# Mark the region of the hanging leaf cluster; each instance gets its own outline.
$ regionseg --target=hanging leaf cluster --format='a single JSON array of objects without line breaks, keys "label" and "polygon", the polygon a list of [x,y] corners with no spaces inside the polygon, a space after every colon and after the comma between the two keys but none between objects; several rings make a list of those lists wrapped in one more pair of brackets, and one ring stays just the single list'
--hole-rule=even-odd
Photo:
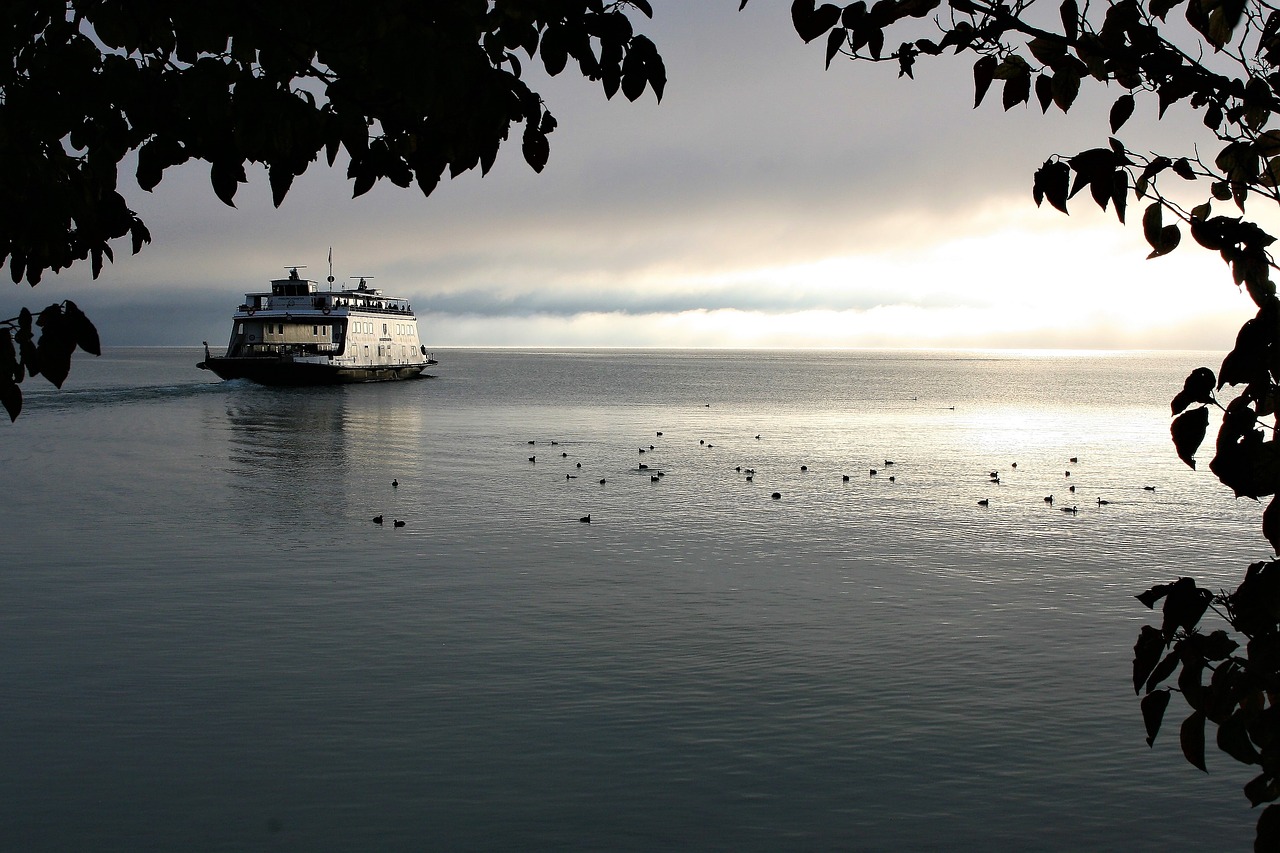
[{"label": "hanging leaf cluster", "polygon": [[69,374],[72,354],[78,348],[95,356],[101,353],[99,338],[96,328],[76,305],[69,300],[59,304],[51,305],[36,315],[24,308],[17,317],[0,322],[0,403],[13,421],[20,415],[23,400],[20,386],[26,376],[42,376],[59,389]]},{"label": "hanging leaf cluster", "polygon": [[[1217,748],[1233,759],[1254,768],[1256,774],[1244,787],[1244,793],[1253,807],[1280,799],[1280,736],[1276,722],[1280,709],[1280,562],[1257,562],[1248,568],[1245,579],[1233,593],[1211,593],[1187,577],[1149,589],[1137,597],[1149,609],[1161,604],[1162,626],[1144,626],[1134,647],[1133,687],[1140,696],[1148,745],[1155,743],[1173,693],[1180,693],[1191,711],[1179,728],[1179,744],[1187,762],[1207,773],[1206,732],[1213,723]],[[1269,805],[1259,816],[1255,850],[1273,850],[1280,846],[1280,805]],[[1202,631],[1200,621],[1210,610],[1222,616],[1232,629],[1246,640],[1244,647],[1225,630]]]}]

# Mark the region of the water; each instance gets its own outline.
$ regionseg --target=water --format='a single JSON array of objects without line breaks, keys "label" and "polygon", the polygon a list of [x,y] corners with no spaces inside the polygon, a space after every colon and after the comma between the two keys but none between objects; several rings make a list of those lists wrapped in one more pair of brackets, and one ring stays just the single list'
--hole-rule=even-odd
[{"label": "water", "polygon": [[1185,573],[1207,586],[1235,586],[1247,562],[1267,557],[1258,507],[1178,462],[1168,438],[1168,399],[1209,354],[1030,356],[982,353],[441,351],[438,379],[301,391],[206,381],[196,350],[118,350],[78,362],[64,391],[28,384],[24,415],[0,433],[0,464],[8,479],[0,592],[1,850],[576,850],[1249,849],[1255,817],[1241,791],[1249,770],[1214,752],[1207,777],[1184,762],[1177,747],[1178,698],[1155,749],[1148,749],[1130,678],[1131,645],[1149,614],[1132,595]]}]

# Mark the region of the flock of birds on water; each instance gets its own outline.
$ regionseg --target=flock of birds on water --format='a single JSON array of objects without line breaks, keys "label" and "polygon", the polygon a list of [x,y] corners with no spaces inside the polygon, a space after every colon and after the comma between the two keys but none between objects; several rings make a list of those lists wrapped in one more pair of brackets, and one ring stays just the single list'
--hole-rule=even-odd
[{"label": "flock of birds on water", "polygon": [[[886,473],[896,464],[894,460],[885,459],[883,463],[883,476],[881,468],[868,468],[868,477],[873,478],[881,477],[893,484],[897,479],[896,474]],[[641,461],[635,470],[642,473],[648,473],[652,482],[659,483],[666,473]],[[747,482],[753,482],[756,469],[737,465],[733,470],[744,476]],[[988,483],[998,486],[1002,483],[1000,470],[990,470]],[[1065,500],[1056,499],[1053,493],[1042,497],[1045,504],[1053,506],[1057,503],[1066,504]],[[1078,513],[1078,504],[1057,506],[1062,512],[1074,515]],[[640,456],[657,449],[655,445],[651,444],[638,448]],[[978,507],[990,507],[990,499],[984,497],[976,501]],[[1096,501],[1099,507],[1107,506],[1111,501],[1097,496]],[[1066,492],[1074,498],[1076,485],[1067,483]],[[782,500],[782,493],[774,490],[769,497],[774,500]],[[591,513],[579,518],[581,523],[592,523]],[[714,445],[700,439],[699,445],[710,450]],[[1066,462],[1073,465],[1079,463],[1079,458],[1073,455]],[[579,474],[569,473],[565,475],[566,480],[579,479]],[[568,451],[559,451],[559,458],[564,461],[569,457]],[[536,454],[528,456],[528,462],[536,464],[538,458]],[[801,464],[798,471],[805,474],[809,470],[807,465]],[[843,473],[841,482],[850,483],[851,476]],[[1064,479],[1070,478],[1073,472],[1067,468],[1064,472]],[[1148,485],[1143,487],[1146,492],[1154,492],[1156,487]],[[553,440],[544,443],[555,447],[560,442]],[[1016,470],[1019,464],[1015,461],[1010,463],[1010,468]],[[607,483],[607,478],[602,478],[598,481],[601,486]],[[581,470],[583,463],[577,462],[574,469]],[[660,439],[665,434],[658,430],[655,435]],[[527,445],[535,445],[537,440],[529,440]],[[754,438],[759,441],[763,436],[756,434]]]},{"label": "flock of birds on water", "polygon": [[[666,474],[660,469],[640,461],[635,471],[649,474],[651,482],[658,483]],[[897,480],[896,474],[886,472],[896,464],[894,460],[885,459],[883,463],[884,477],[892,484]],[[754,482],[755,468],[736,466],[733,470],[737,473],[744,475],[746,482]],[[1002,482],[1001,471],[992,469],[988,474],[990,485],[1000,486]],[[1051,507],[1058,503],[1065,504],[1065,500],[1056,499],[1054,493],[1043,496],[1043,502]],[[1057,506],[1060,511],[1073,515],[1078,513],[1078,504]],[[638,447],[638,453],[642,456],[658,449],[654,444]],[[879,468],[868,468],[868,478],[880,478],[883,471]],[[372,518],[374,525],[383,526],[386,519],[382,513]],[[977,499],[977,506],[986,508],[991,505],[990,498]],[[406,526],[406,521],[392,518],[393,528],[402,528]],[[1099,507],[1110,505],[1110,501],[1098,496],[1096,502]],[[591,523],[593,517],[590,513],[577,519],[582,523]],[[770,494],[771,500],[782,500],[782,492],[775,491]],[[699,446],[711,450],[715,445],[700,439]],[[1067,491],[1073,498],[1077,487],[1073,484],[1067,484]],[[566,480],[578,479],[580,474],[566,473]],[[568,460],[568,451],[559,451],[560,460]],[[1073,465],[1079,463],[1079,457],[1073,456],[1066,461]],[[536,464],[538,456],[534,454],[528,457],[528,462]],[[798,471],[805,474],[809,470],[807,465],[801,464]],[[1069,479],[1073,472],[1067,468],[1064,472],[1064,480]],[[852,476],[843,473],[842,482],[849,483]],[[1155,492],[1155,486],[1147,485],[1142,488],[1148,492]],[[399,487],[399,479],[393,479],[391,485],[394,490]],[[551,440],[544,443],[551,446],[559,446],[559,441]],[[582,471],[582,462],[575,462],[575,470]],[[1016,470],[1019,464],[1015,461],[1010,463],[1010,468]],[[597,480],[601,486],[607,484],[607,478]],[[527,445],[537,445],[537,440],[528,440]],[[657,430],[656,437],[661,438],[665,433]],[[761,440],[761,434],[755,434],[754,439]]]}]

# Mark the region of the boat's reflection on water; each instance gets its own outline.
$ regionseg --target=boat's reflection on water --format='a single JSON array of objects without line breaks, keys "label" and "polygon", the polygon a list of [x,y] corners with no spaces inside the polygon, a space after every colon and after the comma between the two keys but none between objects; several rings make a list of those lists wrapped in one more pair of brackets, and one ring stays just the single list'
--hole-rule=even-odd
[{"label": "boat's reflection on water", "polygon": [[276,519],[332,516],[362,511],[371,490],[388,487],[392,479],[417,465],[416,448],[421,447],[426,399],[422,381],[294,388],[277,388],[238,383],[226,397],[227,461],[241,504],[249,512]]}]

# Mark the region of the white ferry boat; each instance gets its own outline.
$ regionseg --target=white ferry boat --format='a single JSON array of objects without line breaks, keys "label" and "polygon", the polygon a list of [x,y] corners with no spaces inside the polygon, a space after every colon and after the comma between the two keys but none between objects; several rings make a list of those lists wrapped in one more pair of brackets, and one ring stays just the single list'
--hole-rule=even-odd
[{"label": "white ferry boat", "polygon": [[270,292],[247,293],[233,316],[233,327],[225,356],[212,356],[205,341],[205,360],[197,365],[224,379],[247,379],[267,385],[312,385],[397,380],[418,377],[426,367],[436,363],[419,339],[416,318],[407,299],[386,296],[361,277],[354,288],[332,291],[333,275],[329,276],[330,291],[320,292],[316,282],[300,278],[297,267],[291,267],[287,278],[272,280]]}]

